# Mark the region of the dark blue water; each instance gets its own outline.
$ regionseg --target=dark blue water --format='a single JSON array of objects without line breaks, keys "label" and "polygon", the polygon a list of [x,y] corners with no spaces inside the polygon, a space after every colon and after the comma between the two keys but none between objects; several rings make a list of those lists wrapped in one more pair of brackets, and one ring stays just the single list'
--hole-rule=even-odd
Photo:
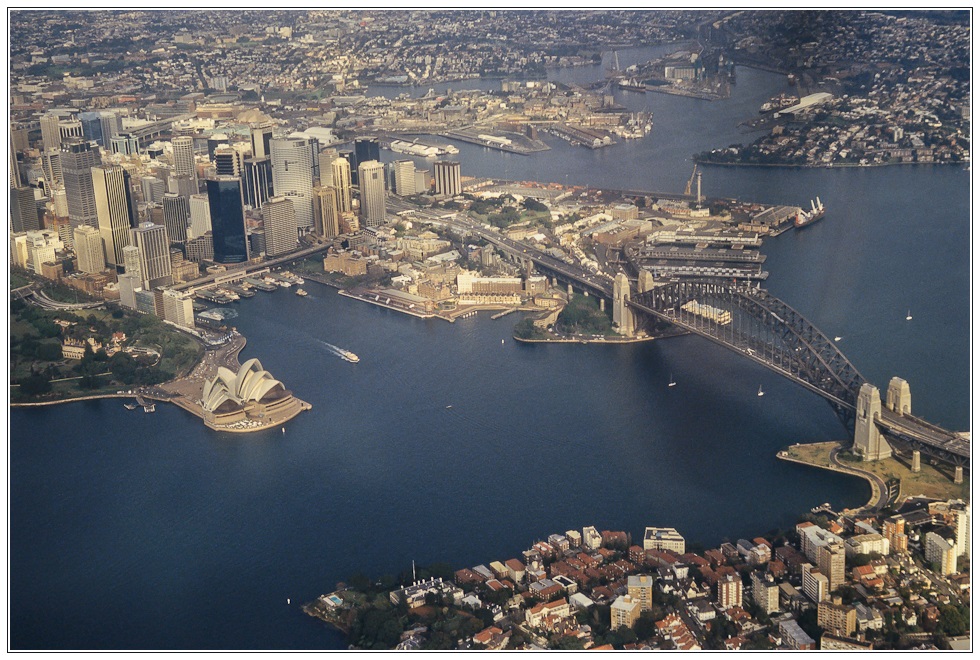
[{"label": "dark blue water", "polygon": [[[128,410],[114,400],[10,412],[10,643],[12,648],[278,649],[340,648],[342,637],[299,612],[298,606],[359,571],[376,576],[435,561],[468,566],[514,556],[536,539],[586,525],[641,533],[644,525],[674,525],[688,538],[708,545],[789,525],[814,504],[857,505],[869,496],[864,482],[779,462],[773,456],[784,444],[840,439],[846,434],[823,399],[694,336],[632,346],[518,345],[508,338],[516,317],[425,321],[345,299],[310,282],[305,300],[283,289],[239,303],[238,327],[249,339],[242,359],[254,357],[313,407],[280,432],[237,436],[213,433],[185,411],[162,405],[153,416]],[[840,346],[863,374],[883,388],[892,374],[909,379],[917,413],[958,430],[969,425],[969,174],[952,168],[849,170],[769,170],[710,168],[705,173],[706,193],[799,204],[818,193],[830,209],[822,223],[768,242],[770,289],[842,342]],[[530,158],[461,147],[464,174],[501,176],[501,165],[533,178],[630,187],[680,189],[689,174],[689,152],[732,141],[736,123],[784,84],[779,76],[741,70],[733,100],[708,104],[659,95],[638,96],[658,110],[651,139],[595,152],[558,143],[554,151]],[[356,366],[337,359],[321,341],[348,348],[362,357]]]}]

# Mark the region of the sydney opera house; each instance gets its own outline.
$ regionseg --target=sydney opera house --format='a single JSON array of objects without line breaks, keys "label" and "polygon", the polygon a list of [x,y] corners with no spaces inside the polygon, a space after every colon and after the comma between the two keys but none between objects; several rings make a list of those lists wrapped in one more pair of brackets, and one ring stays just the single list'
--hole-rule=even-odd
[{"label": "sydney opera house", "polygon": [[264,370],[259,360],[254,358],[245,362],[236,373],[226,367],[219,367],[216,377],[205,382],[201,401],[206,425],[217,430],[252,430],[277,424],[291,418],[309,405],[298,399],[268,372]]}]

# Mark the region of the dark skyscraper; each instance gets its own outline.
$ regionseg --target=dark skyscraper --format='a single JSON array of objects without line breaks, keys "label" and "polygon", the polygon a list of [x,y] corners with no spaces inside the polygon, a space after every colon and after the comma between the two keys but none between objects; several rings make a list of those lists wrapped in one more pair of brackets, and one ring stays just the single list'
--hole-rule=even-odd
[{"label": "dark skyscraper", "polygon": [[351,177],[351,181],[352,185],[358,185],[357,174],[357,162],[354,151],[348,150],[340,150],[339,156],[346,159],[350,165]]},{"label": "dark skyscraper", "polygon": [[354,161],[351,163],[352,167],[353,183],[360,186],[358,170],[360,164],[370,161],[380,161],[380,146],[377,138],[365,137],[355,139],[354,148]]},{"label": "dark skyscraper", "polygon": [[206,186],[210,208],[214,255],[215,263],[238,263],[247,261],[249,256],[243,209],[240,179],[232,177],[218,177],[206,180]]}]

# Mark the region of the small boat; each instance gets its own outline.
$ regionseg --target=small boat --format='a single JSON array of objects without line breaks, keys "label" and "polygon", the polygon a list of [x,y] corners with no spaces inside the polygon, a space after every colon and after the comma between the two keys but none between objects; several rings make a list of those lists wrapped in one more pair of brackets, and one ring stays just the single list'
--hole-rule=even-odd
[{"label": "small boat", "polygon": [[906,321],[912,320],[912,316],[909,309],[907,312]]},{"label": "small boat", "polygon": [[760,384],[757,396],[762,397],[764,394],[761,384]]},{"label": "small boat", "polygon": [[286,431],[284,427],[283,426],[281,430],[283,435],[284,433],[285,435]]},{"label": "small boat", "polygon": [[835,342],[839,342],[842,338],[841,336],[835,336],[834,339]]},{"label": "small boat", "polygon": [[503,339],[501,339],[501,344],[504,344],[505,342],[505,340]]},{"label": "small boat", "polygon": [[291,599],[287,598],[287,605],[289,605],[291,601],[289,600]]},{"label": "small boat", "polygon": [[307,296],[308,294],[304,289],[298,288],[295,292],[297,296]]},{"label": "small boat", "polygon": [[676,383],[673,378],[672,373],[671,373],[668,385],[668,387],[672,387],[676,386]]},{"label": "small boat", "polygon": [[129,410],[133,410],[137,407],[136,404],[124,404],[124,407]]},{"label": "small boat", "polygon": [[453,407],[451,404],[446,406],[446,409],[451,409]]}]

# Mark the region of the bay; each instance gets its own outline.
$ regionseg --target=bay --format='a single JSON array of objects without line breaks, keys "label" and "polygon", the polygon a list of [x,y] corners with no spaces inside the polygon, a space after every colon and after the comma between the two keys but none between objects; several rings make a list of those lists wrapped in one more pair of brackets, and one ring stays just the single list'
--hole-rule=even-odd
[{"label": "bay", "polygon": [[[627,346],[519,345],[508,339],[515,316],[493,321],[482,315],[453,323],[420,320],[340,297],[331,289],[309,282],[305,300],[284,289],[240,302],[238,327],[249,340],[242,359],[254,357],[313,408],[280,431],[243,436],[213,433],[181,409],[160,405],[153,416],[128,410],[114,400],[10,411],[10,644],[16,649],[342,649],[342,636],[300,613],[297,607],[357,572],[375,576],[441,560],[460,567],[509,558],[548,534],[588,525],[640,534],[645,525],[674,526],[691,541],[708,545],[791,525],[800,513],[821,502],[854,507],[869,496],[864,482],[779,462],[774,453],[785,444],[847,438],[824,400],[696,336]],[[705,194],[798,205],[819,194],[829,210],[820,224],[767,241],[769,289],[833,336],[858,369],[882,389],[893,374],[909,379],[916,413],[957,430],[969,425],[969,174],[951,167],[842,170],[704,168]],[[709,103],[662,95],[615,92],[625,105],[655,112],[651,137],[596,152],[552,140],[553,150],[527,158],[460,144],[463,175],[680,191],[690,174],[692,152],[749,139],[735,125],[786,84],[781,76],[740,68],[731,100]],[[362,358],[355,366],[333,356],[321,341],[352,350]]]}]

